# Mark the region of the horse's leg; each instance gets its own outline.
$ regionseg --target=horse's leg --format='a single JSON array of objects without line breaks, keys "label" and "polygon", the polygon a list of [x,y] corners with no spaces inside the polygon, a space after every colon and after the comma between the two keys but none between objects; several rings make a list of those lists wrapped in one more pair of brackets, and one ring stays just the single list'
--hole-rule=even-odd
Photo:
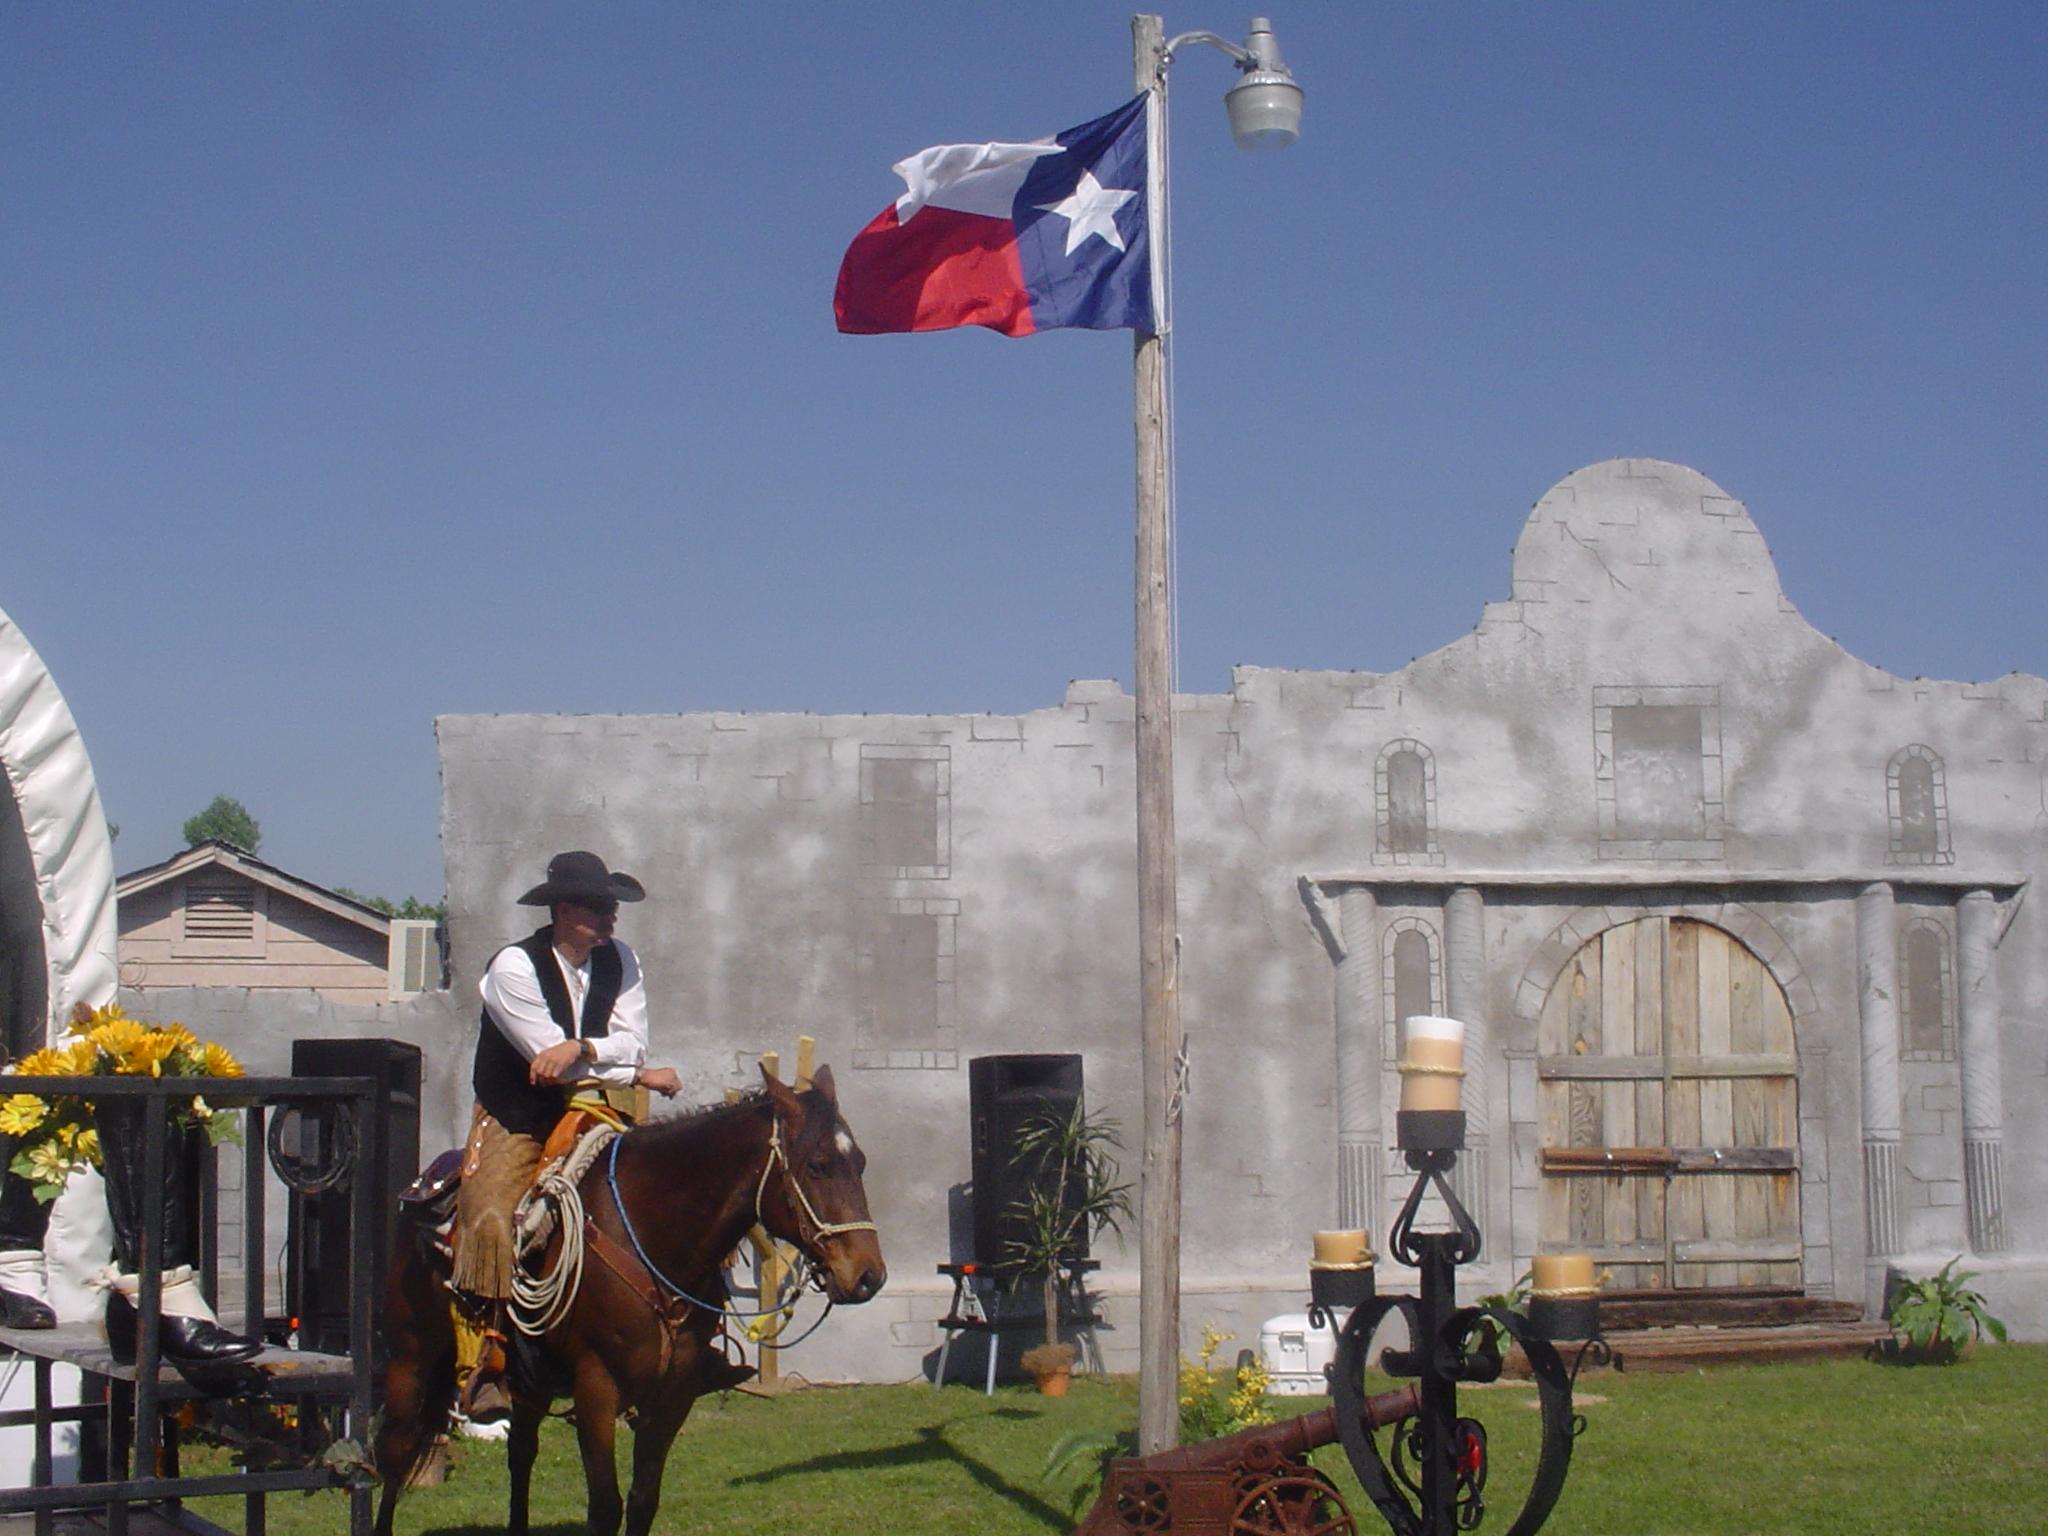
[{"label": "horse's leg", "polygon": [[374,1462],[384,1481],[375,1528],[379,1536],[390,1536],[396,1505],[412,1476],[432,1453],[437,1439],[446,1428],[454,1397],[454,1332],[448,1297],[402,1226],[400,1252],[386,1286],[384,1335],[388,1356],[383,1392],[382,1419],[375,1439]]},{"label": "horse's leg", "polygon": [[526,1401],[523,1397],[515,1396],[507,1440],[509,1484],[508,1536],[527,1536],[529,1524],[531,1477],[538,1452],[540,1425],[544,1416],[545,1405]]},{"label": "horse's leg", "polygon": [[644,1408],[635,1419],[633,1433],[632,1480],[626,1506],[625,1536],[649,1536],[660,1499],[665,1464],[672,1444],[694,1402],[694,1394],[683,1397],[675,1407],[665,1404],[656,1409]]},{"label": "horse's leg", "polygon": [[595,1352],[585,1354],[576,1371],[574,1394],[578,1439],[586,1478],[588,1527],[593,1536],[617,1536],[622,1510],[615,1458],[615,1429],[621,1403],[619,1389]]}]

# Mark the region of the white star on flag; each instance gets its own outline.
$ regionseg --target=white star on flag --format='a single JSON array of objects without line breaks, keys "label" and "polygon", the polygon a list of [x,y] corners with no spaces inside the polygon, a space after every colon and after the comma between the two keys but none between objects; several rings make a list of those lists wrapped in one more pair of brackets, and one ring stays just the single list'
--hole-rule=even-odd
[{"label": "white star on flag", "polygon": [[1038,210],[1056,214],[1069,221],[1064,255],[1070,256],[1091,236],[1099,236],[1119,252],[1126,249],[1124,240],[1115,223],[1114,214],[1123,204],[1136,196],[1135,191],[1103,188],[1091,171],[1085,171],[1072,193],[1058,203],[1037,206]]}]

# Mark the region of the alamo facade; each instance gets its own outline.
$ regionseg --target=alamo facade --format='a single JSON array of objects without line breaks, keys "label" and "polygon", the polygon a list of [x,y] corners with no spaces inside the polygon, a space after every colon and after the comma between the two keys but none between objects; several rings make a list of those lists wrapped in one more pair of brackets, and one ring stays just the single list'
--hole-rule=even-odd
[{"label": "alamo facade", "polygon": [[[2029,887],[2048,850],[2048,682],[2017,673],[1984,684],[1908,681],[1857,661],[1799,616],[1745,507],[1689,468],[1629,459],[1577,471],[1537,503],[1515,548],[1510,589],[1463,638],[1392,673],[1237,669],[1230,692],[1176,700],[1183,1007],[1191,1070],[1185,1122],[1184,1318],[1255,1342],[1261,1318],[1304,1305],[1310,1233],[1355,1224],[1383,1238],[1406,1183],[1392,1149],[1396,1020],[1449,1012],[1474,1033],[1464,1097],[1474,1145],[1459,1174],[1487,1241],[1472,1286],[1504,1288],[1539,1250],[1592,1250],[1622,1286],[1787,1288],[1874,1305],[1889,1266],[1923,1273],[1958,1253],[2021,1336],[2048,1338],[2048,913]],[[587,846],[645,880],[650,896],[621,923],[648,968],[657,1061],[677,1065],[696,1101],[748,1081],[755,1056],[813,1034],[863,1146],[892,1281],[876,1303],[842,1313],[784,1366],[811,1376],[904,1379],[926,1367],[950,1290],[933,1267],[963,1250],[969,1057],[1034,1050],[1082,1053],[1088,1102],[1122,1121],[1133,1176],[1139,1124],[1132,700],[1113,682],[1076,682],[1059,705],[1021,715],[448,716],[438,720],[454,987],[434,1057],[451,1135],[461,1126],[481,967],[530,915],[513,904],[552,850]],[[1109,1366],[1136,1360],[1136,1253],[1102,1249]]]}]

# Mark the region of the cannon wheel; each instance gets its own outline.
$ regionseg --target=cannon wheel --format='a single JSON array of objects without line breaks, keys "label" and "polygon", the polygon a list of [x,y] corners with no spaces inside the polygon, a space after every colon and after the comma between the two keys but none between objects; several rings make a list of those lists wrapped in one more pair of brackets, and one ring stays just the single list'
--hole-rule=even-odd
[{"label": "cannon wheel", "polygon": [[1351,1514],[1332,1484],[1318,1473],[1309,1471],[1266,1478],[1253,1483],[1240,1499],[1230,1527],[1231,1536],[1357,1536]]},{"label": "cannon wheel", "polygon": [[1141,1471],[1129,1470],[1120,1474],[1115,1493],[1114,1506],[1115,1517],[1124,1529],[1136,1532],[1168,1530],[1171,1522],[1169,1490],[1163,1478]]}]

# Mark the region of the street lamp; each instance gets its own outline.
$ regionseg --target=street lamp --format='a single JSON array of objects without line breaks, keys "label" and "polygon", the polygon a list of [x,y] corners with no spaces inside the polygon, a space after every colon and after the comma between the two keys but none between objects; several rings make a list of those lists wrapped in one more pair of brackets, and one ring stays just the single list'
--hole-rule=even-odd
[{"label": "street lamp", "polygon": [[1155,330],[1134,335],[1136,470],[1136,658],[1135,662],[1137,847],[1142,1049],[1143,1144],[1140,1171],[1140,1303],[1139,1452],[1148,1456],[1177,1444],[1180,1305],[1181,1116],[1187,1069],[1178,995],[1177,884],[1173,798],[1169,413],[1164,344],[1171,330],[1165,97],[1166,71],[1177,49],[1198,42],[1217,48],[1237,62],[1242,78],[1225,96],[1234,139],[1245,149],[1284,148],[1298,137],[1303,93],[1284,66],[1267,19],[1255,17],[1243,47],[1208,32],[1190,32],[1165,43],[1158,15],[1133,17],[1134,85],[1147,99],[1147,205],[1151,213]]},{"label": "street lamp", "polygon": [[1233,58],[1243,77],[1224,97],[1234,139],[1240,148],[1251,150],[1278,150],[1292,145],[1299,137],[1303,93],[1283,62],[1268,18],[1254,17],[1244,46],[1238,46],[1210,31],[1185,32],[1164,45],[1166,63],[1182,46],[1197,42],[1209,45]]}]

